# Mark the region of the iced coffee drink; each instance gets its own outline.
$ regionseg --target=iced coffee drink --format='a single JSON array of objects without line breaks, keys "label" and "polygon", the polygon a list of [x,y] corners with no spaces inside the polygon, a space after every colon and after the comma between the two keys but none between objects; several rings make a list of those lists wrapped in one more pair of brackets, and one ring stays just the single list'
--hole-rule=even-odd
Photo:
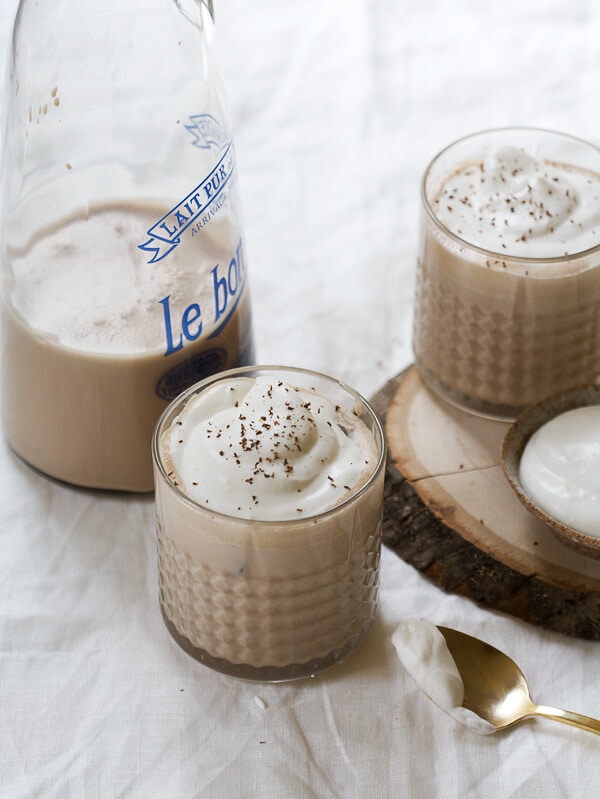
[{"label": "iced coffee drink", "polygon": [[512,418],[524,407],[563,390],[595,382],[600,376],[600,151],[589,144],[557,133],[524,129],[486,131],[458,141],[435,158],[427,170],[422,185],[422,217],[415,306],[414,335],[415,364],[424,381],[447,400],[473,412],[492,417]]},{"label": "iced coffee drink", "polygon": [[156,427],[153,446],[155,467],[158,555],[161,610],[170,633],[185,650],[206,665],[228,674],[249,679],[276,681],[311,675],[343,659],[361,643],[373,620],[377,603],[385,451],[381,428],[370,406],[352,390],[325,376],[296,369],[261,367],[231,371],[199,383],[170,405]]}]

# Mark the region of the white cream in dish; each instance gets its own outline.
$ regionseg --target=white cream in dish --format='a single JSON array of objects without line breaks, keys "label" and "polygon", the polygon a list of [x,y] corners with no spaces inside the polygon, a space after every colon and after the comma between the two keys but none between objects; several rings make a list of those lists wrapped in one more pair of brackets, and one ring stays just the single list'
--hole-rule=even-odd
[{"label": "white cream in dish", "polygon": [[553,258],[584,251],[600,244],[600,176],[574,167],[538,159],[523,149],[512,145],[494,149],[484,160],[463,164],[448,175],[432,205],[436,216],[448,229],[463,240],[494,253],[531,258]]},{"label": "white cream in dish", "polygon": [[194,397],[174,421],[165,442],[181,489],[200,506],[240,518],[281,521],[314,515],[338,504],[366,481],[375,467],[378,457],[373,437],[359,418],[310,388],[299,388],[270,377],[261,376],[255,379],[240,378],[219,382],[206,391]]},{"label": "white cream in dish", "polygon": [[409,619],[402,622],[396,629],[392,636],[392,642],[403,665],[420,689],[440,708],[462,724],[482,735],[490,734],[496,731],[492,724],[462,706],[464,695],[464,684],[448,648],[444,637],[438,628],[430,622],[420,619]]},{"label": "white cream in dish", "polygon": [[546,514],[580,532],[600,538],[600,404],[573,409],[560,414],[543,425],[530,437],[524,449],[520,464],[520,481],[524,491]]}]

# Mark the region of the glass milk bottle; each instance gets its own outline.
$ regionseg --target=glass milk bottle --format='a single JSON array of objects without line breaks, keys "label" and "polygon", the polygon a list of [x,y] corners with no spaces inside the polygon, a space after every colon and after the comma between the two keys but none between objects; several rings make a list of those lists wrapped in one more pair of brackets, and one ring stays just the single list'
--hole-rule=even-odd
[{"label": "glass milk bottle", "polygon": [[156,420],[169,401],[194,382],[222,370],[254,362],[250,305],[230,118],[214,52],[212,3],[186,0],[21,0],[15,20],[5,88],[3,129],[1,251],[3,278],[3,421],[6,440],[18,455],[45,474],[82,486],[139,491],[152,490],[151,435]]}]

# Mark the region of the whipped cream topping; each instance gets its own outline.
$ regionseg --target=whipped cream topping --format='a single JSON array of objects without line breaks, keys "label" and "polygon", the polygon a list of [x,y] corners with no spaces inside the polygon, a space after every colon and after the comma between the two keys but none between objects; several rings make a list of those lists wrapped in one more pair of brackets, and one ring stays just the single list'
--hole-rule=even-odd
[{"label": "whipped cream topping", "polygon": [[462,705],[464,698],[464,684],[442,634],[436,626],[425,620],[419,619],[404,620],[396,629],[391,639],[402,664],[423,693],[441,709],[462,724],[482,735],[490,734],[496,731],[493,725]]},{"label": "whipped cream topping", "polygon": [[367,480],[377,465],[377,452],[375,442],[369,430],[358,416],[341,408],[313,389],[291,386],[273,377],[261,376],[255,379],[237,378],[221,380],[192,398],[167,432],[165,461],[172,466],[171,481],[202,507],[242,518],[280,521],[315,515],[336,505],[348,497]]},{"label": "whipped cream topping", "polygon": [[493,151],[482,161],[465,163],[448,175],[432,203],[434,214],[446,228],[465,241],[499,255],[532,258],[553,258],[581,252],[600,244],[600,175],[571,166],[538,159],[521,148],[507,146]]},{"label": "whipped cream topping", "polygon": [[600,404],[574,409],[561,414],[544,424],[531,436],[524,449],[520,464],[520,481],[527,495],[549,516],[585,534],[600,537]]}]

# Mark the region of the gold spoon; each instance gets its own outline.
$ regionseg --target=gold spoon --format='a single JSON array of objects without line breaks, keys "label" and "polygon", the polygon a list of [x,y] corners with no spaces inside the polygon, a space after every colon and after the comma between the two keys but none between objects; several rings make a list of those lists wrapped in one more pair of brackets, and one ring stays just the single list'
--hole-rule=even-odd
[{"label": "gold spoon", "polygon": [[499,731],[525,719],[535,716],[543,716],[600,735],[600,721],[572,712],[533,703],[530,697],[528,686],[521,670],[507,655],[483,641],[456,630],[440,626],[438,628],[444,637],[449,650],[455,662],[464,684],[464,695],[463,706],[490,723]]}]

